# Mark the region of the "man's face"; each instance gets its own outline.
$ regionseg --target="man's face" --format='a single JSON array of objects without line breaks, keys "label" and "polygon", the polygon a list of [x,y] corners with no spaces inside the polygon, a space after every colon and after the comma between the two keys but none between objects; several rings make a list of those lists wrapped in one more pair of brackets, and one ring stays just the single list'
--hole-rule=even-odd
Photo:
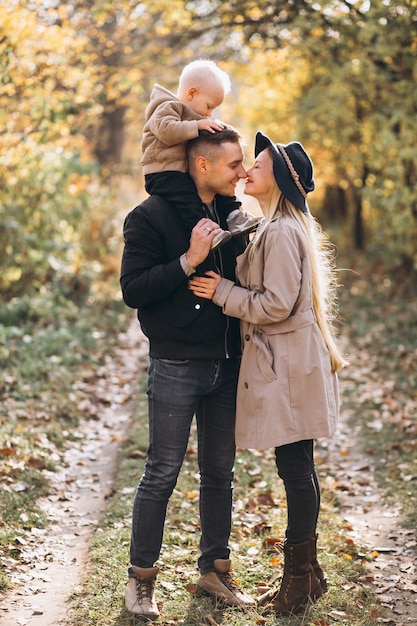
[{"label": "man's face", "polygon": [[240,179],[246,178],[246,172],[243,166],[243,151],[240,143],[225,142],[221,144],[215,159],[211,160],[206,159],[206,176],[203,182],[205,192],[213,197],[217,194],[231,197],[235,195],[235,188]]}]

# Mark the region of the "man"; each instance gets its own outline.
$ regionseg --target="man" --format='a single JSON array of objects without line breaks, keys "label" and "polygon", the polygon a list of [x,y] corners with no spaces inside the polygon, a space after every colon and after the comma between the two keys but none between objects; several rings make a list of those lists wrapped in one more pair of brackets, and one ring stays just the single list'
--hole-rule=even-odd
[{"label": "man", "polygon": [[188,145],[189,170],[207,215],[193,229],[190,241],[187,230],[174,206],[169,206],[161,196],[150,196],[127,216],[124,227],[125,244],[122,261],[121,284],[125,304],[138,310],[138,318],[150,345],[150,359],[148,383],[149,445],[145,468],[136,493],[133,509],[129,577],[126,593],[126,607],[131,613],[149,620],[158,619],[159,611],[153,594],[158,569],[155,565],[160,553],[167,505],[184,459],[194,413],[197,422],[200,481],[200,518],[201,528],[198,589],[230,606],[249,607],[256,603],[233,582],[231,575],[228,543],[231,530],[233,469],[235,454],[234,429],[237,379],[240,360],[240,334],[237,319],[228,318],[211,301],[194,296],[188,288],[188,277],[216,268],[223,276],[234,279],[236,256],[242,252],[246,242],[235,238],[211,253],[211,241],[226,225],[226,216],[237,206],[233,198],[238,180],[246,177],[239,134],[229,126],[216,133],[204,131]]}]

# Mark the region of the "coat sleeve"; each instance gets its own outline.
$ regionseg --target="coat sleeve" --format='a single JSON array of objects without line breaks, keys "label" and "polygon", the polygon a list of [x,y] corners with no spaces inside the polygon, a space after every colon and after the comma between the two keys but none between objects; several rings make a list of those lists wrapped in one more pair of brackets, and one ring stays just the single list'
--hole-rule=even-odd
[{"label": "coat sleeve", "polygon": [[128,307],[136,308],[152,304],[167,297],[186,281],[187,277],[181,266],[179,257],[169,262],[164,259],[163,254],[164,244],[162,235],[150,222],[144,214],[133,210],[126,217],[123,230],[124,238],[124,246],[122,258],[120,282],[124,301]]},{"label": "coat sleeve", "polygon": [[281,228],[277,230],[272,229],[266,234],[264,242],[254,254],[263,255],[263,291],[258,291],[236,285],[230,286],[221,281],[216,291],[213,301],[220,306],[225,314],[258,325],[266,325],[286,320],[292,314],[300,292],[302,277],[302,254],[299,240],[294,231]]},{"label": "coat sleeve", "polygon": [[155,110],[148,122],[150,131],[154,134],[157,139],[166,145],[170,146],[185,142],[198,136],[198,129],[197,120],[183,120],[181,116],[181,103],[171,102],[164,102]]}]

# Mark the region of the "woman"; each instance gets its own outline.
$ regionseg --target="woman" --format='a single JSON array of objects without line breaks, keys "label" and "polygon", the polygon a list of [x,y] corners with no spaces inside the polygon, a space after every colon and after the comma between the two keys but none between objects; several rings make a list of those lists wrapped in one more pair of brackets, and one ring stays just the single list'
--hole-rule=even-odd
[{"label": "woman", "polygon": [[240,318],[243,350],[239,380],[236,421],[236,443],[240,448],[274,448],[278,473],[285,485],[288,517],[284,550],[284,574],[279,590],[260,599],[260,604],[270,601],[277,614],[297,613],[308,601],[316,601],[327,588],[323,572],[317,561],[316,550],[316,529],[320,504],[320,489],[314,465],[313,439],[333,435],[338,417],[338,384],[336,372],[346,364],[335,343],[331,322],[335,306],[335,284],[332,260],[320,227],[310,213],[306,198],[315,187],[312,162],[300,143],[276,144],[259,131],[256,136],[254,165],[248,170],[245,192],[258,200],[265,218],[247,249],[237,260],[237,284],[213,272],[190,280],[190,288],[196,295],[213,300],[227,315]]}]

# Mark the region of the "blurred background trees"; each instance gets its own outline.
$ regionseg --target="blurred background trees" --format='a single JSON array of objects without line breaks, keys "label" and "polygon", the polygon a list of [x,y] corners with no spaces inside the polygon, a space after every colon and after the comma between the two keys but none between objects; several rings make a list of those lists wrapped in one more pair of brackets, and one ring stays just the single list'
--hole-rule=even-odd
[{"label": "blurred background trees", "polygon": [[324,3],[296,0],[291,2],[239,0],[154,1],[120,0],[11,0],[0,5],[0,289],[4,300],[45,290],[56,290],[73,298],[94,297],[117,285],[121,245],[121,226],[124,215],[143,197],[140,144],[144,110],[154,81],[176,92],[178,75],[185,62],[201,57],[214,59],[231,77],[233,89],[217,115],[236,126],[246,138],[247,164],[252,160],[254,134],[259,128],[279,142],[301,140],[314,159],[317,187],[311,201],[312,209],[347,258],[361,251],[381,266],[409,273],[417,270],[417,0],[359,2],[343,0]]}]

